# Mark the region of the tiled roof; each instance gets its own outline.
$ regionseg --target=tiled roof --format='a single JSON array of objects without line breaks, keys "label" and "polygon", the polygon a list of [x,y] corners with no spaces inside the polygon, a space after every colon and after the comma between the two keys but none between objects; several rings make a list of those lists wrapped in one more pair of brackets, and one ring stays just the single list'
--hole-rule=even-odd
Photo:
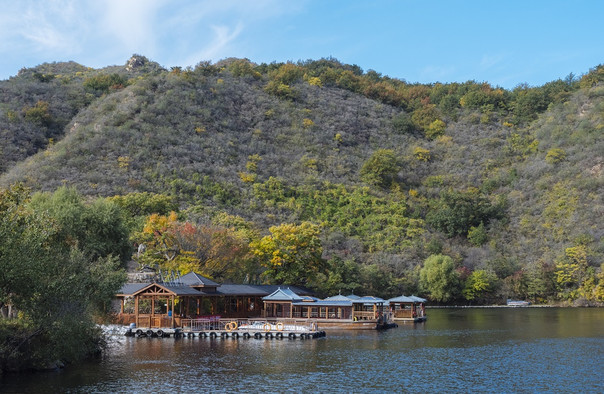
[{"label": "tiled roof", "polygon": [[283,284],[284,285],[251,285],[260,289],[265,290],[267,294],[271,294],[278,289],[282,289],[287,288],[289,289],[298,295],[302,296],[305,295],[311,295],[315,293],[309,289],[299,286]]},{"label": "tiled roof", "polygon": [[268,301],[287,301],[298,302],[304,299],[288,288],[284,289],[279,288],[267,296],[263,297],[263,300]]},{"label": "tiled roof", "polygon": [[389,299],[388,302],[394,302],[407,303],[411,303],[416,302],[416,301],[409,297],[402,295],[401,296]]},{"label": "tiled roof", "polygon": [[353,300],[347,296],[344,296],[340,294],[335,296],[325,298],[324,301],[336,301],[349,302]]},{"label": "tiled roof", "polygon": [[187,295],[196,296],[200,295],[200,291],[196,289],[186,285],[173,285],[157,284],[159,285],[174,293],[179,296],[185,296]]},{"label": "tiled roof", "polygon": [[410,298],[417,302],[425,302],[423,303],[427,302],[427,300],[423,298],[412,295],[412,296],[408,297]]},{"label": "tiled roof", "polygon": [[118,294],[123,295],[131,295],[135,293],[145,287],[149,285],[151,283],[125,283],[118,292]]},{"label": "tiled roof", "polygon": [[261,296],[266,296],[270,294],[265,290],[256,286],[250,285],[228,284],[227,285],[223,284],[217,288],[217,292],[211,294],[220,295],[238,295]]},{"label": "tiled roof", "polygon": [[348,306],[352,306],[352,300],[318,300],[314,302],[293,302],[292,304],[295,306],[316,306],[321,307],[332,306],[337,307]]},{"label": "tiled roof", "polygon": [[219,284],[213,281],[208,278],[194,272],[190,272],[180,277],[180,282],[185,285],[192,286],[204,286],[213,287],[220,286]]}]

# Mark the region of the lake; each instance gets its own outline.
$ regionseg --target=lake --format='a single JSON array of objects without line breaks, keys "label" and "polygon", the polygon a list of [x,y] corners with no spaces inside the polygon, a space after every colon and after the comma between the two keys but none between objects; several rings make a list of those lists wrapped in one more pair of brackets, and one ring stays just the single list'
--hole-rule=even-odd
[{"label": "lake", "polygon": [[465,309],[429,309],[427,323],[405,323],[386,331],[327,331],[327,337],[310,340],[281,340],[185,338],[173,339],[119,337],[103,359],[53,372],[30,375],[5,376],[0,382],[0,392],[71,392],[75,393],[136,392],[242,391],[247,392],[382,392],[386,391],[413,392],[604,392],[604,308],[471,308]]}]

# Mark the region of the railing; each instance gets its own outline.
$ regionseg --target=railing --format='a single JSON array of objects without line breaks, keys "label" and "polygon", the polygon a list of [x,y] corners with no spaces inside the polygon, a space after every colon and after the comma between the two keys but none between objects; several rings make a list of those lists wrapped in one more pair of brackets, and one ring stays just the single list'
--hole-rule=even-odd
[{"label": "railing", "polygon": [[419,309],[414,312],[410,309],[403,309],[399,310],[395,310],[393,313],[395,318],[410,318],[408,319],[419,317],[424,317],[424,313]]},{"label": "railing", "polygon": [[[351,317],[345,318],[345,314],[336,312],[332,312],[326,315],[325,310],[322,310],[319,315],[316,311],[311,313],[311,317],[317,319],[336,319],[340,320],[344,319],[348,319]],[[306,310],[300,311],[293,311],[293,318],[300,318],[304,319],[308,318],[308,314]]]},{"label": "railing", "polygon": [[318,331],[318,326],[317,321],[313,320],[285,319],[278,318],[268,319],[217,319],[200,318],[196,319],[182,319],[182,326],[183,332],[197,332],[223,330],[230,331],[236,330],[253,332],[264,331]]},{"label": "railing", "polygon": [[214,330],[224,330],[226,324],[230,323],[234,319],[225,320],[227,319],[221,319],[220,316],[211,316],[209,317],[205,317],[193,319],[181,319],[181,326],[184,331],[193,331],[191,332]]},{"label": "railing", "polygon": [[[138,322],[135,314],[119,314],[117,317],[117,323],[119,324],[128,325],[134,322],[138,327],[159,328],[172,327],[172,317],[167,315],[138,315]],[[176,316],[174,319],[174,325],[178,327],[181,323],[180,324],[181,318]]]},{"label": "railing", "polygon": [[411,318],[413,317],[411,309],[404,309],[400,310],[395,310],[394,313],[394,317],[397,318]]},{"label": "railing", "polygon": [[376,318],[376,314],[372,311],[353,311],[353,312],[352,316],[358,320],[372,320]]}]

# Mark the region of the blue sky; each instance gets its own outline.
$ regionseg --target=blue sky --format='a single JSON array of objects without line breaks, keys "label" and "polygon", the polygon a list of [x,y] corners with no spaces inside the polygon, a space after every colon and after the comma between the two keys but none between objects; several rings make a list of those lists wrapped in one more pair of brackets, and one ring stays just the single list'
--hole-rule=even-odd
[{"label": "blue sky", "polygon": [[193,66],[203,60],[217,61],[227,57],[245,57],[257,63],[305,60],[332,56],[345,63],[356,64],[365,70],[372,69],[382,74],[412,82],[463,82],[469,80],[484,81],[509,89],[523,82],[535,86],[572,74],[579,75],[604,62],[604,1],[485,0],[481,1],[427,0],[370,1],[350,0],[218,0],[0,0],[0,79],[7,79],[23,67],[30,67],[46,62],[71,60],[95,68],[125,63],[132,54],[138,53],[165,66]]}]

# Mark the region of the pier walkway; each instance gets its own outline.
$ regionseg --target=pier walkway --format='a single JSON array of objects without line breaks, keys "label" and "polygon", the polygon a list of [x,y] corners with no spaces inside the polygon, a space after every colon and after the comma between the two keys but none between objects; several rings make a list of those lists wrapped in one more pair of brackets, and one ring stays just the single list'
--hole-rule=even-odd
[{"label": "pier walkway", "polygon": [[300,320],[287,320],[271,321],[259,319],[212,319],[202,318],[200,319],[182,319],[182,328],[131,328],[126,335],[141,337],[178,337],[182,336],[190,338],[217,338],[248,339],[252,338],[259,339],[306,339],[319,338],[325,336],[325,332],[318,329],[316,321]]}]

